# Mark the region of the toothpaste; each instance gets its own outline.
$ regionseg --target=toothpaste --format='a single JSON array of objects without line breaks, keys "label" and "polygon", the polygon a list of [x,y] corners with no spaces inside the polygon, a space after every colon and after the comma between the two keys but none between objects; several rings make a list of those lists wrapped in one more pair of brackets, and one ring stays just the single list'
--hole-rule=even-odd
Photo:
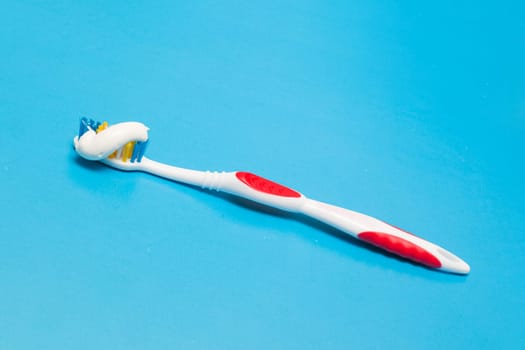
[{"label": "toothpaste", "polygon": [[74,146],[77,153],[84,158],[90,160],[101,160],[106,158],[116,150],[131,141],[137,141],[144,142],[148,140],[148,128],[143,124],[139,122],[125,122],[114,124],[97,134],[94,130],[90,129],[79,138],[77,135],[74,139]]}]

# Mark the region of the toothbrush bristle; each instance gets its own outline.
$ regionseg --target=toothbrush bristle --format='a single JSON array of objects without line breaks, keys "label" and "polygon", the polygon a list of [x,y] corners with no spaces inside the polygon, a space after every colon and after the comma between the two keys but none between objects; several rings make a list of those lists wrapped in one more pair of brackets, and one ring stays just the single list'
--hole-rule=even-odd
[{"label": "toothbrush bristle", "polygon": [[[137,144],[135,146],[136,150],[137,148],[135,159],[133,160],[132,158],[132,162],[137,161],[137,162],[141,162],[147,147],[149,143],[149,140],[148,140],[144,142],[137,142]],[[134,153],[135,155],[135,150]]]},{"label": "toothbrush bristle", "polygon": [[[124,162],[141,162],[148,144],[149,140],[143,142],[141,141],[133,141],[129,142],[123,146],[116,150],[107,157],[110,159],[118,159]],[[79,138],[86,133],[90,129],[98,133],[99,133],[108,128],[108,124],[107,121],[102,122],[96,121],[90,118],[82,117],[80,121],[79,133],[78,136]]]},{"label": "toothbrush bristle", "polygon": [[89,118],[83,117],[82,117],[80,121],[80,124],[78,137],[80,137],[86,133],[89,129],[96,131],[102,123],[99,122]]},{"label": "toothbrush bristle", "polygon": [[127,143],[123,146],[122,157],[123,158],[121,158],[123,162],[126,162],[131,159],[131,156],[133,152],[134,144],[135,142],[132,141]]},{"label": "toothbrush bristle", "polygon": [[105,121],[103,122],[99,125],[95,131],[97,132],[95,133],[99,133],[104,130],[108,127],[108,125],[107,121]]},{"label": "toothbrush bristle", "polygon": [[132,163],[137,162],[141,162],[143,158],[146,148],[150,140],[144,142],[138,141],[133,141],[129,142],[111,154],[108,158],[113,159],[119,159],[124,162],[128,162],[128,161]]}]

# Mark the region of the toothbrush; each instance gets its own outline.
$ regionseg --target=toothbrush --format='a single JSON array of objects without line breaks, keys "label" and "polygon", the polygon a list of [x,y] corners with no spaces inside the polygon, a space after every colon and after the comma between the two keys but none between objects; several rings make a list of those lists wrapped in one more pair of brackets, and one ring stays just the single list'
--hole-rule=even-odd
[{"label": "toothbrush", "polygon": [[412,261],[434,269],[457,274],[469,274],[470,266],[460,258],[441,247],[412,234],[367,215],[311,199],[297,191],[254,174],[242,171],[224,172],[215,172],[191,170],[160,163],[145,157],[144,153],[148,143],[148,129],[144,124],[137,122],[125,122],[109,126],[107,122],[100,123],[91,119],[81,118],[79,133],[74,139],[74,146],[77,153],[85,159],[99,161],[109,166],[126,171],[142,171],[174,181],[231,194],[286,211],[303,214],[332,226],[360,240]]}]

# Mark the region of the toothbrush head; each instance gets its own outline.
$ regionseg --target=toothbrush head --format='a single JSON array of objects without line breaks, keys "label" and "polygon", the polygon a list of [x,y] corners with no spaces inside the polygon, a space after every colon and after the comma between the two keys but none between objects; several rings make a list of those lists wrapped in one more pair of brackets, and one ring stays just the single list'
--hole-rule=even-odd
[{"label": "toothbrush head", "polygon": [[148,142],[148,129],[144,124],[137,122],[127,122],[115,124],[110,126],[106,121],[102,122],[97,121],[83,117],[80,121],[79,134],[74,139],[74,145],[75,149],[80,156],[89,160],[103,160],[107,163],[137,163],[142,161]]}]

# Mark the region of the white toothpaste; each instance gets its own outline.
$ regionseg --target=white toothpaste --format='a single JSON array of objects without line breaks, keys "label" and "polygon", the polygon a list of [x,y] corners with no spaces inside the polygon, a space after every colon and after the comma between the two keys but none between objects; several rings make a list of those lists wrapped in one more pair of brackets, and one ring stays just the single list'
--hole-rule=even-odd
[{"label": "white toothpaste", "polygon": [[80,137],[76,136],[73,141],[76,152],[85,159],[92,160],[102,160],[127,143],[131,141],[137,141],[144,142],[148,140],[148,128],[143,124],[139,122],[125,122],[116,124],[110,126],[98,134],[91,129],[86,132]]}]

